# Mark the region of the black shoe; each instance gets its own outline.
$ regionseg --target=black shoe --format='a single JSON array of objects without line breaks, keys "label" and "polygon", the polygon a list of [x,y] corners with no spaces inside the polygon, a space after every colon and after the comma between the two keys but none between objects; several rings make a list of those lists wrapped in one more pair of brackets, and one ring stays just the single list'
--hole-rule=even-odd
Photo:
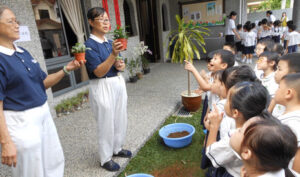
[{"label": "black shoe", "polygon": [[122,157],[127,158],[131,158],[132,156],[132,155],[131,151],[123,149],[119,152],[117,153],[119,154],[114,154],[114,156]]},{"label": "black shoe", "polygon": [[113,161],[114,160],[109,160],[111,161],[106,162],[102,167],[109,171],[118,171],[120,168],[119,164]]}]

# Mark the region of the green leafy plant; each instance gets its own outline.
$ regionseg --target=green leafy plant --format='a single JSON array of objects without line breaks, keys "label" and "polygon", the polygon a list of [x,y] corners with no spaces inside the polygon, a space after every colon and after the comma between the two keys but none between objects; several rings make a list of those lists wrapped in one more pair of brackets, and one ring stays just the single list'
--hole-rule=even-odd
[{"label": "green leafy plant", "polygon": [[71,53],[83,53],[87,50],[91,50],[91,48],[88,48],[84,45],[86,44],[80,43],[76,43],[73,47],[72,45]]},{"label": "green leafy plant", "polygon": [[141,55],[142,68],[147,69],[145,68],[149,68],[149,62],[147,58],[143,55]]},{"label": "green leafy plant", "polygon": [[126,60],[124,60],[128,70],[129,70],[130,76],[131,77],[137,76],[136,75],[136,70],[138,63],[138,61],[134,58],[133,58],[129,60],[126,58],[124,59]]},{"label": "green leafy plant", "polygon": [[119,39],[123,38],[128,39],[128,34],[125,30],[125,29],[119,26],[117,26],[117,27],[113,32],[114,39]]},{"label": "green leafy plant", "polygon": [[[204,35],[209,36],[208,29],[200,26],[194,25],[193,21],[191,20],[187,23],[185,23],[183,18],[181,19],[178,14],[177,16],[176,14],[176,20],[178,24],[178,28],[177,30],[173,30],[167,35],[167,39],[171,38],[171,39],[167,46],[167,50],[166,57],[169,58],[170,53],[170,49],[173,43],[174,45],[175,43],[174,48],[172,54],[171,62],[174,63],[179,63],[177,62],[183,63],[184,60],[188,60],[188,61],[192,62],[194,58],[195,55],[197,59],[200,59],[200,53],[199,49],[200,49],[205,53],[206,53],[204,37],[203,38]],[[188,72],[188,93],[189,97],[191,95],[190,82],[190,72]]]}]

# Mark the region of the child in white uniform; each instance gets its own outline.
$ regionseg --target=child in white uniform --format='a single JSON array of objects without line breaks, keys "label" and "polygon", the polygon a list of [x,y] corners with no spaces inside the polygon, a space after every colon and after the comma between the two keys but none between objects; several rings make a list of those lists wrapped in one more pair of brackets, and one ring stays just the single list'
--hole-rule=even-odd
[{"label": "child in white uniform", "polygon": [[252,59],[255,47],[255,44],[257,36],[255,32],[251,31],[253,30],[253,28],[250,23],[249,25],[246,26],[246,30],[247,30],[245,37],[245,44],[244,42],[245,48],[245,52],[247,60],[246,61],[247,64],[251,64],[252,63]]},{"label": "child in white uniform", "polygon": [[241,177],[251,176],[264,177],[292,177],[293,175],[291,171],[287,169],[288,163],[292,158],[295,154],[297,149],[296,137],[288,126],[282,124],[277,120],[271,118],[267,119],[263,119],[260,117],[254,117],[249,120],[237,131],[231,136],[230,141],[230,145],[236,153],[243,161],[244,167],[241,172]]},{"label": "child in white uniform", "polygon": [[289,32],[286,37],[286,41],[287,40],[285,52],[288,53],[292,53],[297,52],[297,46],[299,43],[299,34],[296,30],[296,26],[293,24],[289,24],[288,27]]},{"label": "child in white uniform", "polygon": [[[236,123],[236,128],[241,128],[246,121],[252,117],[260,115],[264,118],[268,118],[264,112],[268,101],[268,93],[266,89],[260,83],[256,82],[239,82],[230,89],[227,95],[227,100],[225,106],[225,110],[226,114],[234,119]],[[208,114],[208,119],[210,122],[209,127],[210,133],[207,138],[206,153],[215,168],[222,167],[226,168],[227,172],[231,175],[235,177],[240,176],[241,168],[243,164],[241,159],[235,154],[230,145],[230,139],[231,133],[228,133],[227,137],[225,137],[218,141],[216,141],[217,132],[219,128],[220,124],[222,120],[222,116],[217,109],[215,111]]]},{"label": "child in white uniform", "polygon": [[280,82],[279,87],[279,88],[276,93],[275,97],[275,101],[280,104],[285,105],[286,109],[285,113],[281,116],[279,118],[280,121],[291,128],[295,134],[297,138],[297,142],[298,148],[297,152],[294,158],[290,163],[289,167],[300,175],[300,98],[299,100],[300,94],[300,73],[295,73],[297,74],[289,74],[283,77]]}]

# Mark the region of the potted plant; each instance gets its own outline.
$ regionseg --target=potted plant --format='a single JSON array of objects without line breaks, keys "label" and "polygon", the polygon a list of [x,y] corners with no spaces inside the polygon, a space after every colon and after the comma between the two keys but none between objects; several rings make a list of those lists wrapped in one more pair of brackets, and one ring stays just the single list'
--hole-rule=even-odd
[{"label": "potted plant", "polygon": [[125,59],[125,63],[127,67],[128,71],[129,69],[130,76],[129,78],[130,82],[134,83],[137,82],[138,78],[136,75],[136,61],[133,57],[131,60],[128,60],[126,57]]},{"label": "potted plant", "polygon": [[85,57],[85,51],[87,50],[91,50],[91,49],[86,47],[85,44],[81,43],[76,43],[73,47],[72,45],[71,53],[73,53],[75,57],[75,58],[78,62],[83,61],[84,63],[86,62]]},{"label": "potted plant", "polygon": [[145,56],[146,52],[147,53],[151,55],[152,55],[152,53],[150,49],[148,49],[148,46],[144,44],[144,41],[141,41],[138,45],[133,48],[133,54],[139,58],[138,60],[140,60],[141,64],[144,74],[146,74],[150,72],[149,63],[148,59]]},{"label": "potted plant", "polygon": [[[193,25],[193,21],[191,20],[187,23],[185,23],[183,17],[182,19],[176,14],[176,20],[178,24],[178,29],[172,31],[168,34],[167,39],[171,37],[170,41],[167,46],[168,48],[166,56],[168,59],[170,54],[170,49],[173,43],[175,44],[172,54],[171,61],[172,63],[176,63],[180,62],[181,64],[185,60],[192,62],[195,55],[197,59],[200,59],[200,53],[199,48],[206,54],[206,49],[204,48],[205,44],[203,36],[204,35],[210,36],[207,32],[209,30],[206,28],[195,25]],[[201,104],[201,95],[191,91],[190,84],[190,73],[188,70],[188,90],[181,93],[182,98],[182,102],[186,110],[192,112],[196,111],[200,108]]]},{"label": "potted plant", "polygon": [[128,37],[127,33],[124,28],[123,28],[118,25],[116,29],[113,32],[114,40],[117,40],[117,42],[121,42],[123,46],[121,50],[126,50],[127,48],[127,44],[128,40],[127,42]]}]

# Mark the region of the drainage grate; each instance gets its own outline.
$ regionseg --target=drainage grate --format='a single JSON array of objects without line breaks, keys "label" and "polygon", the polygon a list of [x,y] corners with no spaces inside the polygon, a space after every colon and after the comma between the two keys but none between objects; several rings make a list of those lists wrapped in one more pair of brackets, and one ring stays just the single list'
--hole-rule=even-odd
[{"label": "drainage grate", "polygon": [[192,117],[192,114],[188,111],[184,109],[183,105],[181,105],[181,103],[178,105],[177,106],[178,108],[173,115],[173,116],[184,117]]}]

